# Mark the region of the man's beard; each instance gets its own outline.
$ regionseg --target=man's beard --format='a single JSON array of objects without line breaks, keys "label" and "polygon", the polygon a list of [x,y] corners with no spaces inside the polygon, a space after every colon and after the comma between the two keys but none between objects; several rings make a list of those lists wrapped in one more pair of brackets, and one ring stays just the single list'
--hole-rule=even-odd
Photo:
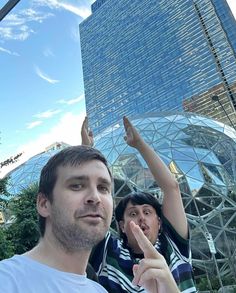
[{"label": "man's beard", "polygon": [[[83,250],[90,250],[104,238],[110,224],[107,219],[107,215],[103,210],[104,218],[101,223],[95,227],[92,223],[91,226],[87,223],[80,223],[84,221],[79,218],[74,217],[74,223],[69,222],[68,218],[65,216],[65,212],[63,210],[59,209],[54,206],[52,210],[51,225],[52,223],[52,232],[58,243],[64,250],[71,253],[76,252]],[[83,210],[78,210],[74,213],[78,215],[83,214],[87,211]],[[91,207],[86,210],[88,211],[92,211],[93,207]]]}]

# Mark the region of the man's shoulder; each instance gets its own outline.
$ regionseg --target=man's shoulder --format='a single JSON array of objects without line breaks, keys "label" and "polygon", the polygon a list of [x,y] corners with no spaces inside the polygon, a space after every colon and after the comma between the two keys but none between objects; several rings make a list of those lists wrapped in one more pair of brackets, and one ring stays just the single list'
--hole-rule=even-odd
[{"label": "man's shoulder", "polygon": [[20,265],[18,256],[12,256],[14,257],[0,261],[0,280],[1,278],[0,287],[0,292],[16,292],[17,282],[18,282],[17,279],[18,278],[20,274],[19,273],[21,269],[22,269]]},{"label": "man's shoulder", "polygon": [[170,222],[164,217],[162,219],[162,230],[163,234],[167,236],[167,238],[171,238],[174,242],[178,242],[184,245],[188,245],[189,243],[189,237],[190,231],[188,226],[188,238],[186,239],[184,238],[180,235],[178,233],[174,228]]},{"label": "man's shoulder", "polygon": [[163,255],[169,254],[173,253],[171,252],[177,253],[183,257],[187,257],[189,260],[190,254],[190,242],[189,238],[187,239],[182,238],[175,230],[172,226],[168,221],[167,219],[164,219],[162,227],[163,228],[162,232],[159,237],[159,238],[161,245],[161,250]]},{"label": "man's shoulder", "polygon": [[21,256],[17,255],[14,256],[10,258],[6,259],[0,261],[0,270],[3,271],[7,268],[7,269],[12,268],[19,266],[19,264],[21,261]]},{"label": "man's shoulder", "polygon": [[[56,292],[60,293],[65,292],[75,292],[80,291],[80,288],[84,290],[93,293],[91,292],[103,293],[107,292],[102,286],[95,282],[87,278],[83,275],[72,274],[65,272],[46,266],[31,259],[25,256],[14,256],[14,257],[4,260],[0,262],[0,292],[9,293],[29,293],[36,292],[40,293],[45,291],[46,287],[48,292]],[[41,282],[43,278],[44,282]]]}]

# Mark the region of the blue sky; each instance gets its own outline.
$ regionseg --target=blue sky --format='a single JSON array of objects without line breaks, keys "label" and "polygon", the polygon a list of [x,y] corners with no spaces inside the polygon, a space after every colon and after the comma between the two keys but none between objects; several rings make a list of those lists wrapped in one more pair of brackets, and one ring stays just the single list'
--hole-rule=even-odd
[{"label": "blue sky", "polygon": [[[90,8],[92,0],[65,1],[47,0],[21,0],[10,13],[0,24],[0,81],[1,87],[0,126],[0,162],[22,151],[33,154],[38,152],[55,141],[64,141],[71,144],[80,143],[80,133],[81,121],[85,115],[85,107],[80,49],[79,30],[79,23],[91,13]],[[0,0],[1,7],[8,1]]]},{"label": "blue sky", "polygon": [[[85,107],[79,33],[79,23],[91,14],[90,8],[94,0],[70,0],[65,1],[53,0],[21,0],[11,12],[0,23],[0,144],[0,162],[23,151],[25,159],[45,149],[45,147],[56,141],[63,141],[73,145],[80,143],[80,135],[81,123],[85,115]],[[228,0],[234,12],[236,12],[236,0]],[[0,0],[1,8],[8,0]]]}]

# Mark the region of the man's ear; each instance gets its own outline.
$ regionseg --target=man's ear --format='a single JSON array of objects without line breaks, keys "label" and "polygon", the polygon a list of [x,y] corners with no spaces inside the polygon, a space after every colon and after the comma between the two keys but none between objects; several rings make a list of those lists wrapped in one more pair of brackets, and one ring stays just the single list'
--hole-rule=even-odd
[{"label": "man's ear", "polygon": [[38,192],[37,199],[37,210],[38,212],[41,216],[46,218],[47,217],[50,215],[51,207],[50,201],[49,200],[44,194],[40,192],[39,194]]},{"label": "man's ear", "polygon": [[120,221],[119,221],[118,225],[119,223],[119,227],[122,233],[124,233],[124,221],[122,220]]}]

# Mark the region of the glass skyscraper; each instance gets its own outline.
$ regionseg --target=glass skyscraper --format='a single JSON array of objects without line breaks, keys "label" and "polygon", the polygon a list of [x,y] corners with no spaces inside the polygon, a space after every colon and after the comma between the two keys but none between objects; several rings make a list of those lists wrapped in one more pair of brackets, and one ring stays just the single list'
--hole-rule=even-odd
[{"label": "glass skyscraper", "polygon": [[232,126],[236,126],[236,22],[225,0],[118,0],[98,0],[92,4],[92,14],[80,24],[81,48],[87,113],[95,134],[97,134],[107,127],[120,120],[123,115],[130,116],[158,111],[174,110],[194,112],[212,117]]}]

